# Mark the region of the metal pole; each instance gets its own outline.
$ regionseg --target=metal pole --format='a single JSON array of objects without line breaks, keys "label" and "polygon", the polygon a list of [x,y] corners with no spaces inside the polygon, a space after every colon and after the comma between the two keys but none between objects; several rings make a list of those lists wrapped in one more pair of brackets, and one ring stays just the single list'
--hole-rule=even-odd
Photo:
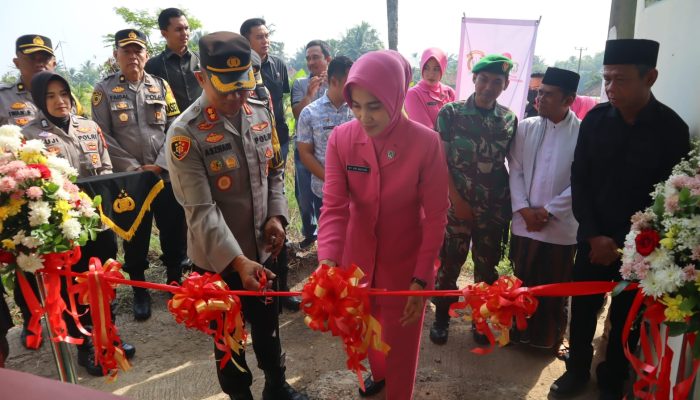
[{"label": "metal pole", "polygon": [[581,60],[582,56],[582,51],[587,50],[587,48],[579,47],[575,47],[575,49],[579,51],[579,55],[578,64],[577,73],[580,73]]},{"label": "metal pole", "polygon": [[[60,341],[58,342],[53,340],[53,334],[48,316],[43,317],[49,336],[49,340],[60,380],[63,382],[77,384],[77,377],[76,368],[68,343]],[[37,271],[34,275],[37,283],[41,305],[45,307],[46,291],[44,284],[43,273]]]}]

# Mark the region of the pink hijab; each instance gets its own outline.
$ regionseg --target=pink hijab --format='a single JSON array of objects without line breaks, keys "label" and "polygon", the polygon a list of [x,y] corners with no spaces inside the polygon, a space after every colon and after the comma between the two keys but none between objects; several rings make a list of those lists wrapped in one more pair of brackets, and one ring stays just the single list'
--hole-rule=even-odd
[{"label": "pink hijab", "polygon": [[351,67],[343,91],[347,104],[352,104],[351,91],[351,85],[356,85],[369,91],[383,104],[390,117],[390,122],[384,130],[378,136],[385,136],[396,126],[402,117],[402,112],[408,86],[410,82],[411,74],[409,63],[397,52],[389,50],[381,50],[367,53],[360,57]]}]

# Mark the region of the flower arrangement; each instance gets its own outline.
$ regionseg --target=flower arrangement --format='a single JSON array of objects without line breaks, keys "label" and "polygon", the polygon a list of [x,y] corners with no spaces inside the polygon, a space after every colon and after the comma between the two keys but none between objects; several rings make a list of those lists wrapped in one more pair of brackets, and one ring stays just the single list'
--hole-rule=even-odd
[{"label": "flower arrangement", "polygon": [[644,295],[663,306],[664,323],[669,326],[671,336],[700,330],[700,277],[697,268],[700,263],[700,148],[697,142],[688,157],[675,166],[670,177],[664,182],[657,184],[652,195],[654,202],[652,206],[633,215],[631,229],[626,238],[622,256],[621,277],[627,281],[638,281]]},{"label": "flower arrangement", "polygon": [[40,140],[24,140],[20,128],[12,125],[0,126],[0,271],[7,272],[17,267],[24,271],[33,272],[43,268],[44,260],[42,255],[65,252],[75,247],[84,245],[87,240],[94,240],[101,225],[100,218],[94,209],[100,202],[99,197],[92,199],[74,184],[77,177],[77,172],[66,159],[60,158],[47,151]]}]

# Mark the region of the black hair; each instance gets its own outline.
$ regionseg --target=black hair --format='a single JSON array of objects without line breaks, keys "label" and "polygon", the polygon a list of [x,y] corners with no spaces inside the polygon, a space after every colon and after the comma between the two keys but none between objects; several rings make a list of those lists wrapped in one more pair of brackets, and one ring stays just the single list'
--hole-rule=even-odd
[{"label": "black hair", "polygon": [[530,75],[531,78],[542,78],[546,75],[544,73],[540,72],[535,72]]},{"label": "black hair", "polygon": [[307,50],[312,47],[316,46],[320,47],[324,57],[329,57],[331,56],[330,51],[330,46],[325,41],[319,40],[313,40],[308,43],[307,44],[305,48]]},{"label": "black hair", "polygon": [[353,61],[348,57],[340,55],[331,60],[328,66],[327,74],[329,83],[332,77],[334,77],[339,80],[346,76],[353,64]]},{"label": "black hair", "polygon": [[180,9],[176,8],[166,8],[159,13],[158,19],[158,23],[160,30],[167,30],[170,23],[170,18],[178,18],[184,16],[184,13]]},{"label": "black hair", "polygon": [[262,18],[251,18],[243,22],[240,28],[240,34],[248,39],[248,37],[252,29],[258,26],[267,25],[266,21]]}]

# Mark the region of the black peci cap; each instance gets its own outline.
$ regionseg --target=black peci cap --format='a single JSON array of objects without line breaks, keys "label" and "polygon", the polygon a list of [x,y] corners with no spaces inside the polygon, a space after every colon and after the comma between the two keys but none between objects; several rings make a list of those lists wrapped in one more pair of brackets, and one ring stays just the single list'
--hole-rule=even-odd
[{"label": "black peci cap", "polygon": [[571,71],[554,67],[548,67],[542,80],[542,84],[545,84],[559,87],[568,92],[576,92],[579,84],[580,76],[578,73]]},{"label": "black peci cap", "polygon": [[125,29],[118,31],[115,35],[115,46],[119,48],[131,44],[137,44],[143,47],[143,48],[147,48],[147,38],[144,33],[134,29]]},{"label": "black peci cap", "polygon": [[48,53],[54,57],[51,40],[47,37],[40,35],[32,34],[20,36],[16,41],[16,51],[17,53],[21,52],[23,54],[32,54],[36,52],[43,51]]},{"label": "black peci cap", "polygon": [[238,90],[251,90],[255,88],[256,82],[252,66],[250,42],[245,38],[237,33],[222,31],[209,34],[200,38],[199,45],[201,69],[207,73],[215,89],[222,93],[226,93]]},{"label": "black peci cap", "polygon": [[604,65],[628,64],[643,65],[647,65],[652,67],[656,66],[659,48],[659,43],[655,41],[646,39],[620,39],[616,40],[608,40],[606,44],[603,62]]}]

